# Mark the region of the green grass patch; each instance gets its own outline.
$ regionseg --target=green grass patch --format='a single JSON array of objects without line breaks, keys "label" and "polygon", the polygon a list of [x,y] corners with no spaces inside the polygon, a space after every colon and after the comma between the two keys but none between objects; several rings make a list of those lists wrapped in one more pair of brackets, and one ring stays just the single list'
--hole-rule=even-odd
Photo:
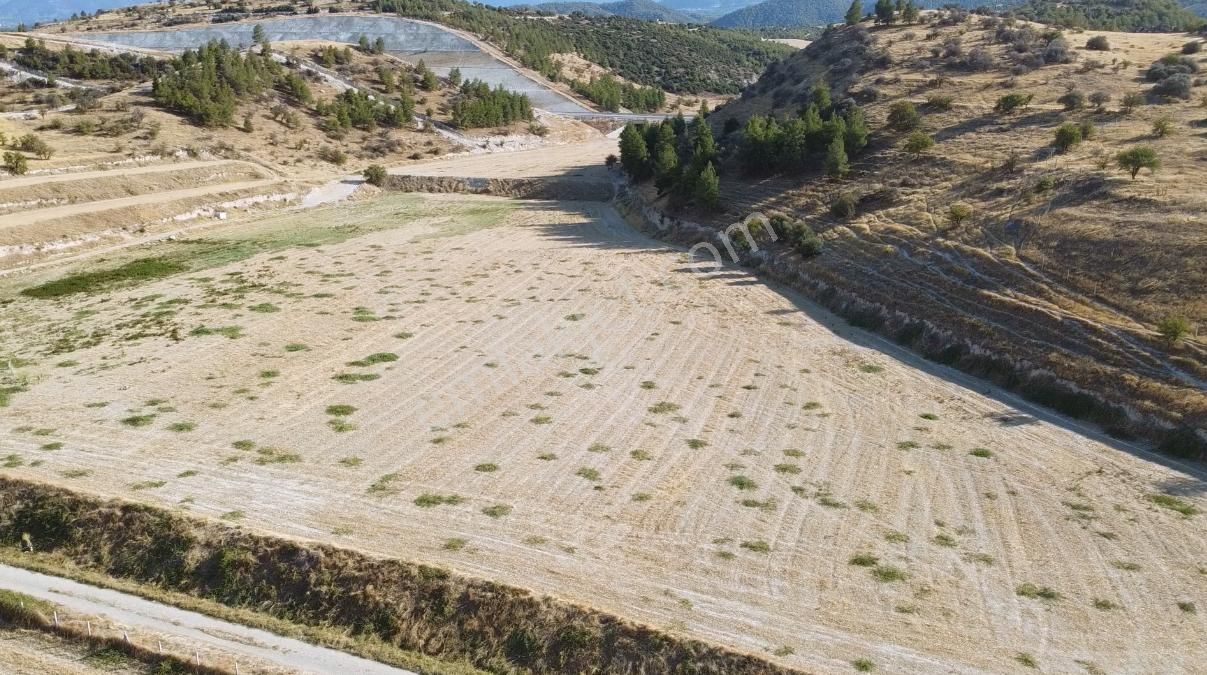
[{"label": "green grass patch", "polygon": [[1016,587],[1016,594],[1022,597],[1047,601],[1055,601],[1061,599],[1061,594],[1049,587],[1045,586],[1041,586],[1027,582]]},{"label": "green grass patch", "polygon": [[248,307],[249,311],[260,313],[275,313],[281,311],[279,307],[270,303],[261,303]]},{"label": "green grass patch", "polygon": [[293,353],[297,352],[308,351],[309,347],[307,345],[300,343],[290,343],[284,346],[284,350],[287,352]]},{"label": "green grass patch", "polygon": [[730,477],[727,482],[732,486],[742,490],[752,490],[757,489],[757,483],[752,479],[743,475],[736,475]]},{"label": "green grass patch", "polygon": [[665,401],[661,401],[648,408],[648,412],[656,414],[668,414],[680,410],[680,406],[671,402]]},{"label": "green grass patch", "polygon": [[55,441],[57,442],[51,442],[44,444],[39,448],[42,450],[49,451],[53,451],[61,449],[64,447],[64,443]]},{"label": "green grass patch", "polygon": [[254,460],[257,465],[296,463],[301,461],[301,456],[295,453],[286,452],[276,448],[268,447],[261,447],[256,450],[259,456]]},{"label": "green grass patch", "polygon": [[630,457],[635,460],[644,461],[648,461],[652,459],[652,455],[648,451],[640,449],[630,451]]},{"label": "green grass patch", "polygon": [[380,379],[380,375],[375,373],[341,373],[334,376],[332,379],[340,383],[347,384],[352,384]]},{"label": "green grass patch", "polygon": [[874,579],[883,583],[889,583],[903,581],[908,577],[905,571],[897,567],[890,565],[877,565],[871,569],[871,573]]},{"label": "green grass patch", "polygon": [[236,339],[242,337],[243,333],[241,327],[237,326],[211,327],[205,326],[200,326],[190,331],[190,336],[199,336],[220,335],[232,339]]},{"label": "green grass patch", "polygon": [[332,430],[338,433],[344,433],[353,431],[357,429],[356,425],[343,419],[337,418],[329,419],[327,423]]},{"label": "green grass patch", "polygon": [[762,540],[753,540],[749,541],[744,541],[739,544],[741,548],[758,553],[769,553],[771,550],[771,546],[766,542]]},{"label": "green grass patch", "polygon": [[598,470],[588,467],[582,467],[576,471],[576,475],[582,478],[592,481],[598,481],[600,478],[600,474]]},{"label": "green grass patch", "polygon": [[481,510],[482,513],[492,518],[500,518],[510,514],[512,510],[512,506],[499,504],[486,507]]},{"label": "green grass patch", "polygon": [[90,293],[106,291],[125,286],[130,286],[170,276],[188,270],[187,266],[179,262],[159,257],[135,260],[114,268],[73,274],[33,287],[23,289],[20,294],[27,297],[39,299],[51,299],[79,293]]},{"label": "green grass patch", "polygon": [[1199,513],[1199,509],[1189,502],[1181,498],[1175,496],[1162,493],[1154,493],[1147,496],[1147,499],[1159,507],[1175,511],[1187,517],[1195,515]]},{"label": "green grass patch", "polygon": [[994,455],[991,450],[984,448],[975,448],[968,453],[972,456],[980,458],[990,458]]},{"label": "green grass patch", "polygon": [[879,558],[873,554],[861,553],[851,557],[848,562],[850,565],[864,567],[875,567],[879,562]]},{"label": "green grass patch", "polygon": [[456,505],[465,502],[464,498],[457,495],[442,495],[430,493],[424,493],[415,498],[414,504],[422,508],[430,508],[443,505]]},{"label": "green grass patch", "polygon": [[353,406],[345,404],[334,404],[336,405],[331,405],[326,408],[326,414],[333,416],[349,416],[356,412],[357,408]]},{"label": "green grass patch", "polygon": [[490,473],[498,471],[499,467],[496,463],[480,463],[474,467],[474,471],[485,473]]},{"label": "green grass patch", "polygon": [[195,422],[189,421],[180,421],[170,424],[167,428],[171,431],[179,433],[191,432],[195,430],[197,426]]},{"label": "green grass patch", "polygon": [[385,352],[382,352],[369,355],[361,359],[346,363],[351,367],[367,367],[378,364],[385,363],[394,362],[398,360],[397,354]]},{"label": "green grass patch", "polygon": [[151,425],[155,419],[155,415],[134,415],[121,420],[121,423],[127,426],[138,428],[139,427],[145,427]]},{"label": "green grass patch", "polygon": [[382,496],[395,495],[400,491],[396,484],[400,477],[399,473],[390,473],[381,476],[367,488],[366,493],[375,496]]}]

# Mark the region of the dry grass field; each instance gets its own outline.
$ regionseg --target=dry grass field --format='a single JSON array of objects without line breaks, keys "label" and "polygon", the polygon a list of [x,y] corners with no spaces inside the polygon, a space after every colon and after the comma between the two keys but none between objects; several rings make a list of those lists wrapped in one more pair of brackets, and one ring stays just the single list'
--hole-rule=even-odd
[{"label": "dry grass field", "polygon": [[[884,672],[1026,672],[1030,663],[1047,672],[1202,672],[1207,571],[1202,468],[1160,461],[851,329],[795,295],[732,267],[703,276],[692,273],[685,253],[640,235],[604,204],[511,201],[488,197],[395,195],[300,213],[281,213],[186,240],[118,253],[76,269],[45,270],[0,282],[0,365],[9,363],[0,437],[5,472],[98,494],[169,505],[251,528],[427,562],[587,604],[660,628],[753,652],[809,672],[846,672],[870,666]],[[63,278],[92,283],[90,292],[76,292]]]}]

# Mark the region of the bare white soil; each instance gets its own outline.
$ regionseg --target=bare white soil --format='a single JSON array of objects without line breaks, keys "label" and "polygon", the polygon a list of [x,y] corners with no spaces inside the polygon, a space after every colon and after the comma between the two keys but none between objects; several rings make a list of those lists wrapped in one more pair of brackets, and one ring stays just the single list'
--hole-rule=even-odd
[{"label": "bare white soil", "polygon": [[[1166,465],[844,326],[797,296],[734,267],[703,276],[691,272],[686,254],[636,233],[609,206],[431,195],[386,197],[275,217],[284,231],[365,216],[363,236],[314,247],[292,248],[110,294],[33,301],[0,287],[0,353],[35,361],[14,367],[32,383],[1,410],[0,441],[10,474],[60,483],[80,490],[171,505],[263,530],[437,564],[579,602],[663,628],[766,656],[811,672],[850,672],[856,659],[869,659],[880,672],[1030,672],[1018,659],[1033,659],[1044,672],[1203,672],[1207,657],[1207,519],[1157,507],[1148,496],[1165,490],[1207,509],[1201,467]],[[180,337],[129,337],[130,323],[173,310]],[[54,355],[47,351],[71,329],[100,338],[96,346]],[[459,496],[463,502],[422,508],[415,500],[422,495]],[[197,327],[239,327],[239,337],[189,334]],[[1050,601],[1018,594],[1025,583],[1060,594]],[[380,376],[350,385],[332,379],[342,373]],[[859,554],[875,556],[878,568],[849,564]],[[355,407],[346,417],[328,413],[333,404]],[[380,352],[398,360],[354,364]]]}]

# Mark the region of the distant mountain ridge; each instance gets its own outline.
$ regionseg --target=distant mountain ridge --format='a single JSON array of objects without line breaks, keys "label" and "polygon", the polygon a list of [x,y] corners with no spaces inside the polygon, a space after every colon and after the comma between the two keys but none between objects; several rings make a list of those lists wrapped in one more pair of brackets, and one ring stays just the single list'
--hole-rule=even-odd
[{"label": "distant mountain ridge", "polygon": [[[1011,8],[1021,16],[1041,22],[1080,28],[1145,32],[1154,31],[1177,32],[1195,27],[1194,20],[1188,18],[1191,12],[1207,17],[1207,0],[1029,0],[919,0],[918,5],[924,9],[956,4],[969,9],[983,7],[999,10]],[[713,21],[711,25],[723,28],[749,28],[819,26],[842,22],[851,0],[767,0],[731,12]],[[862,0],[864,15],[873,12],[876,0]]]},{"label": "distant mountain ridge", "polygon": [[535,10],[563,14],[579,12],[589,16],[618,16],[649,21],[660,21],[672,23],[707,23],[706,18],[671,8],[652,0],[620,0],[615,2],[600,3],[580,2],[549,2],[526,6]]}]

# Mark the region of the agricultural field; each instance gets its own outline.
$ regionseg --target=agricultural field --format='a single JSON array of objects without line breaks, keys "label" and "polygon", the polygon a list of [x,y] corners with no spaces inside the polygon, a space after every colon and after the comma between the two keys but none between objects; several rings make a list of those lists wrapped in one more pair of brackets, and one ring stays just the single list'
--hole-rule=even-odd
[{"label": "agricultural field", "polygon": [[685,251],[650,239],[603,203],[506,200],[498,197],[386,194],[344,204],[268,214],[151,247],[129,247],[89,262],[0,279],[1,452],[5,474],[179,509],[243,527],[423,562],[537,591],[812,672],[1026,672],[1132,672],[1150,669],[1191,672],[1206,660],[1207,556],[1202,467],[1163,460],[911,355],[835,319],[797,295],[732,266],[698,274]]}]

